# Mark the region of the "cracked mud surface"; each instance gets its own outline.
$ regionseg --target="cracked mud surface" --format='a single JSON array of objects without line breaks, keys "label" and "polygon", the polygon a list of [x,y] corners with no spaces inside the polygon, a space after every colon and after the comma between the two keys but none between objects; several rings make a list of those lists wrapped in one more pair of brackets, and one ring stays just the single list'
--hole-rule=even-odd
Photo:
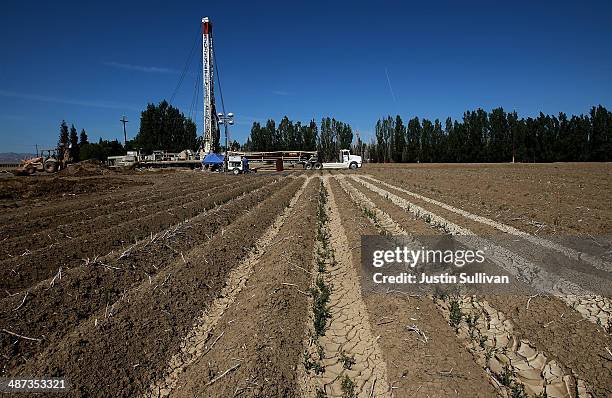
[{"label": "cracked mud surface", "polygon": [[306,381],[306,390],[310,392],[321,389],[330,397],[346,397],[348,388],[342,383],[349,379],[353,384],[349,390],[357,396],[388,396],[388,387],[386,365],[383,360],[378,345],[370,327],[367,310],[361,296],[358,275],[350,252],[346,250],[348,243],[334,194],[329,183],[329,177],[324,177],[324,186],[329,196],[325,209],[329,218],[327,230],[332,259],[327,266],[325,280],[331,287],[329,308],[331,316],[324,334],[318,337],[318,342],[323,351],[319,358],[324,370],[322,374],[311,377]]}]

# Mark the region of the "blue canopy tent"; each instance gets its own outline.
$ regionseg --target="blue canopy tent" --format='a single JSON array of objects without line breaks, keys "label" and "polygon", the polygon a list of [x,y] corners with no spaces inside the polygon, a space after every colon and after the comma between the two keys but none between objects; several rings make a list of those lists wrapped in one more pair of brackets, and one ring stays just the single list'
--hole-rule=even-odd
[{"label": "blue canopy tent", "polygon": [[212,153],[212,152],[208,154],[202,160],[202,164],[211,166],[216,165],[223,165],[224,159],[224,155],[220,154]]}]

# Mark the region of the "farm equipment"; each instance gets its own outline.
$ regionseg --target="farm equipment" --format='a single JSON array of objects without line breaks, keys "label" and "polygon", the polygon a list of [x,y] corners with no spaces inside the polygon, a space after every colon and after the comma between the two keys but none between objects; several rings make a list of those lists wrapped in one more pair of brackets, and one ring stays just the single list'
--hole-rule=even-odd
[{"label": "farm equipment", "polygon": [[20,166],[14,170],[14,174],[19,175],[31,175],[36,172],[56,173],[63,166],[57,156],[57,151],[53,149],[46,149],[41,151],[39,156],[28,159],[22,160]]},{"label": "farm equipment", "polygon": [[[317,151],[282,151],[260,152],[230,152],[229,159],[231,163],[232,156],[236,159],[246,157],[250,163],[275,165],[279,161],[293,166],[300,165],[306,170],[335,169],[356,169],[362,167],[362,156],[352,155],[348,149],[344,149],[339,151],[339,162],[321,162]],[[240,166],[236,163],[238,170],[240,174]],[[231,166],[229,170],[234,170]]]}]

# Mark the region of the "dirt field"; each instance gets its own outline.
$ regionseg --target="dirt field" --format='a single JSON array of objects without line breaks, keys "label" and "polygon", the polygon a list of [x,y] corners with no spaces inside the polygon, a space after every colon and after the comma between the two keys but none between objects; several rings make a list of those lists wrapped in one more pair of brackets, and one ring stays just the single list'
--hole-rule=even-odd
[{"label": "dirt field", "polygon": [[[131,397],[612,397],[612,307],[610,303],[612,278],[612,164],[516,165],[368,165],[357,171],[292,172],[235,176],[186,171],[97,172],[90,168],[54,176],[0,178],[0,377],[64,377],[71,383],[66,396]],[[371,283],[370,270],[362,265],[362,236],[412,238],[417,248],[424,237],[449,239],[459,248],[487,247],[483,271],[507,274],[518,286],[512,293],[463,294],[445,290],[420,294]]]}]

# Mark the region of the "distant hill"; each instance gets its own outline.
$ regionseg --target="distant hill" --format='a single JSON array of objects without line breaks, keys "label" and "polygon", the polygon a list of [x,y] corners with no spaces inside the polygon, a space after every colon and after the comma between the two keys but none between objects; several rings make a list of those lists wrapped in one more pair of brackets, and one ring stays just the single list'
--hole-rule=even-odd
[{"label": "distant hill", "polygon": [[28,158],[34,157],[36,155],[28,153],[22,153],[8,152],[6,153],[0,153],[0,162],[18,162],[23,159]]}]

